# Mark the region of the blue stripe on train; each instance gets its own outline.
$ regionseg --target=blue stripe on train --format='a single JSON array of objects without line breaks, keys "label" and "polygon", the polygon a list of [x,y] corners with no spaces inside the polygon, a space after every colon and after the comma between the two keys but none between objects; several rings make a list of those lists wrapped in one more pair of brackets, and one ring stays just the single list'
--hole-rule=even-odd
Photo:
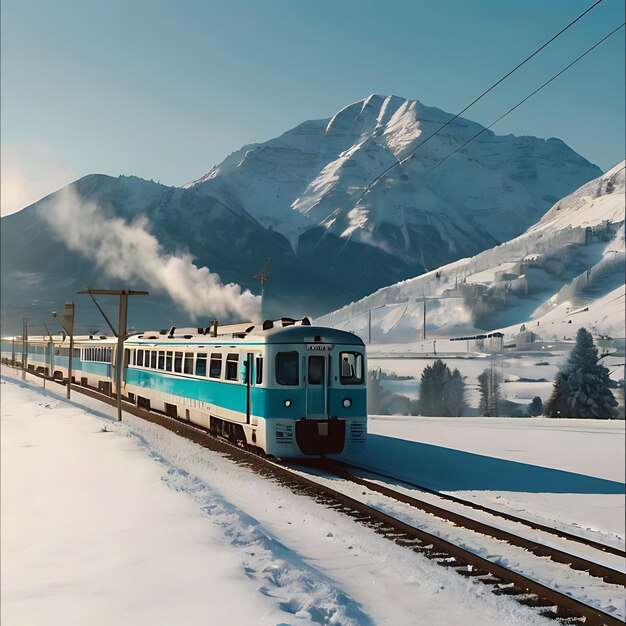
[{"label": "blue stripe on train", "polygon": [[[110,364],[101,362],[83,361],[73,357],[72,362],[73,375],[76,376],[81,371],[90,374],[100,376],[104,379],[111,379],[112,368]],[[28,358],[31,363],[40,363],[44,366],[48,366],[49,362],[43,354],[37,354],[29,353]],[[54,362],[55,366],[67,368],[69,364],[69,358],[65,356],[54,355]],[[21,358],[21,352],[16,356]]]},{"label": "blue stripe on train", "polygon": [[[152,371],[129,368],[126,373],[126,383],[131,385],[204,402],[242,413],[246,413],[246,389],[245,385],[220,381],[204,380],[185,378]],[[251,413],[258,416],[288,419],[298,419],[304,416],[306,411],[305,392],[304,388],[267,389],[254,386],[250,387]],[[329,395],[329,411],[331,416],[346,417],[361,417],[366,415],[365,389],[347,388],[331,388]],[[352,400],[352,405],[348,410],[342,406],[343,399],[347,397]],[[291,400],[291,406],[285,406],[285,400]]]}]

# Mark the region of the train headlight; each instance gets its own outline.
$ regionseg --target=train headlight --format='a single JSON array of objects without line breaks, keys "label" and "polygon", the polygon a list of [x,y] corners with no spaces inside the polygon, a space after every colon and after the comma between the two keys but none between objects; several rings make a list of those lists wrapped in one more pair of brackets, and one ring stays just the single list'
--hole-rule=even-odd
[{"label": "train headlight", "polygon": [[284,403],[286,407],[290,407],[292,403],[293,402],[289,399],[286,399],[284,402]]},{"label": "train headlight", "polygon": [[343,407],[346,408],[346,409],[351,407],[352,405],[352,401],[348,398],[344,398],[342,402]]}]

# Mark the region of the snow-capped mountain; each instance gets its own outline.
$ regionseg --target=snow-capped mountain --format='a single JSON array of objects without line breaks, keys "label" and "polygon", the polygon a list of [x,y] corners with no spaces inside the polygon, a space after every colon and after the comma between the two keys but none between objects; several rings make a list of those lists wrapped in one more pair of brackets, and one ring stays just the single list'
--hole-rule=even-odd
[{"label": "snow-capped mountain", "polygon": [[[305,122],[276,139],[242,148],[189,187],[228,201],[234,196],[261,224],[285,235],[296,249],[305,243],[303,233],[318,227],[325,235],[373,246],[425,270],[513,238],[537,221],[552,203],[601,172],[557,139],[544,140],[533,137],[498,136],[489,130],[443,163],[444,159],[484,127],[460,117],[432,138],[427,139],[454,116],[441,110],[395,96],[372,95],[345,108],[330,119]],[[370,186],[377,175],[407,156],[419,145],[414,155]]]},{"label": "snow-capped mountain", "polygon": [[524,323],[549,340],[559,338],[565,333],[572,335],[570,324],[585,325],[597,334],[624,337],[625,309],[625,163],[622,162],[603,175],[591,181],[558,202],[533,226],[520,236],[470,258],[462,259],[415,278],[379,290],[371,295],[317,320],[321,323],[347,328],[366,336],[368,332],[368,313],[371,309],[374,340],[383,343],[418,340],[423,332],[423,297],[428,298],[428,333],[441,336],[457,335],[480,329],[501,330],[509,334],[517,332]]},{"label": "snow-capped mountain", "polygon": [[[488,130],[437,168],[440,162],[483,127],[460,117],[417,149],[415,155],[372,184],[389,166],[404,158],[453,115],[411,100],[373,95],[340,111],[331,118],[304,123],[265,143],[246,146],[231,155],[200,180],[181,187],[170,187],[133,177],[86,176],[70,186],[82,202],[95,204],[104,215],[129,223],[142,216],[165,254],[189,253],[196,264],[218,273],[224,283],[233,282],[259,293],[256,275],[268,257],[272,257],[271,280],[266,286],[265,315],[322,314],[388,285],[466,256],[473,255],[523,232],[557,200],[599,174],[600,170],[558,140],[497,135]],[[63,195],[58,192],[2,220],[2,301],[4,321],[32,313],[33,301],[45,311],[86,285],[120,285],[98,269],[95,256],[69,249],[61,227],[51,228],[50,222],[60,218]],[[138,325],[166,318],[180,324],[188,319],[169,299],[155,297],[150,305],[137,303]]]}]

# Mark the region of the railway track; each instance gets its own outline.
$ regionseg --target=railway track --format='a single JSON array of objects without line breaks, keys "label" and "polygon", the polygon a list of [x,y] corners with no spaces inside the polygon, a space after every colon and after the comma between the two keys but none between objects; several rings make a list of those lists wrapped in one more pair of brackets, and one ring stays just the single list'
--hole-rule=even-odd
[{"label": "railway track", "polygon": [[[469,577],[487,586],[493,594],[510,596],[519,603],[533,608],[543,616],[553,619],[563,624],[583,624],[587,626],[623,626],[624,622],[613,616],[526,576],[475,554],[438,536],[414,527],[358,500],[302,474],[281,463],[265,458],[238,446],[212,436],[206,430],[199,427],[154,411],[146,410],[124,401],[122,410],[137,417],[159,425],[208,449],[221,454],[267,478],[271,479],[298,494],[304,495],[329,508],[348,516],[400,546],[418,553],[442,566],[455,570],[460,576]],[[72,390],[110,405],[115,406],[115,399],[90,388],[72,385]],[[45,378],[41,375],[28,371],[30,375]]]},{"label": "railway track", "polygon": [[[341,462],[325,461],[320,463],[304,465],[316,467],[338,478],[354,483],[371,490],[452,523],[457,526],[480,533],[522,548],[540,557],[547,557],[555,562],[565,564],[576,570],[584,571],[611,584],[626,586],[626,573],[601,564],[525,537],[436,505],[430,502],[406,494],[353,474],[350,470],[351,466]],[[562,538],[575,540],[595,549],[601,549],[605,546],[568,533],[559,534],[557,530],[543,526]],[[626,554],[618,549],[603,550],[626,559]],[[507,515],[507,519],[512,519],[519,523],[523,523],[522,519]],[[483,511],[492,512],[487,507],[481,507]],[[538,526],[529,524],[530,529]],[[496,516],[498,511],[492,511]]]},{"label": "railway track", "polygon": [[601,543],[579,535],[558,529],[530,520],[517,516],[448,494],[437,491],[416,483],[410,482],[373,469],[337,461],[335,464],[338,468],[342,468],[348,472],[356,471],[369,474],[385,480],[390,480],[399,485],[405,485],[409,488],[435,496],[439,499],[481,511],[494,517],[520,524],[531,529],[547,533],[569,541],[575,542],[599,551],[626,559],[626,551],[616,547]]}]

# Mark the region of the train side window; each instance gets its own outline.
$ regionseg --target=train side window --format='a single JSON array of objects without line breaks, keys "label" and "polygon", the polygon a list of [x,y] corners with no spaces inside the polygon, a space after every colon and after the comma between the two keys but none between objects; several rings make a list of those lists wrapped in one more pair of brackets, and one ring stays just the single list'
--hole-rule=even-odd
[{"label": "train side window", "polygon": [[193,374],[193,360],[194,356],[193,353],[185,353],[184,358],[184,373],[187,374]]},{"label": "train side window", "polygon": [[164,370],[165,366],[165,351],[159,351],[158,354],[158,361],[157,366],[159,370]]},{"label": "train side window", "polygon": [[363,383],[363,355],[358,352],[340,352],[340,383],[346,385],[354,385]]},{"label": "train side window", "polygon": [[256,383],[257,385],[261,385],[263,380],[263,358],[261,357],[256,357]]},{"label": "train side window", "polygon": [[143,355],[144,351],[142,350],[137,350],[136,363],[137,366],[143,367]]},{"label": "train side window", "polygon": [[182,373],[183,352],[175,352],[174,355],[174,371],[178,373]]},{"label": "train side window", "polygon": [[225,376],[226,380],[236,381],[238,372],[238,364],[239,358],[237,353],[228,353],[226,361],[226,369]]},{"label": "train side window", "polygon": [[219,353],[212,353],[210,360],[210,369],[209,376],[212,378],[221,378],[222,362],[222,355]]},{"label": "train side window", "polygon": [[166,355],[166,371],[170,371],[169,372],[173,371],[173,352],[167,350]]},{"label": "train side window", "polygon": [[195,375],[197,376],[206,377],[207,355],[206,353],[197,353],[196,358],[196,364]]},{"label": "train side window", "polygon": [[292,352],[281,352],[276,355],[276,380],[278,384],[285,385],[295,386],[299,385],[299,353],[294,351]]}]

